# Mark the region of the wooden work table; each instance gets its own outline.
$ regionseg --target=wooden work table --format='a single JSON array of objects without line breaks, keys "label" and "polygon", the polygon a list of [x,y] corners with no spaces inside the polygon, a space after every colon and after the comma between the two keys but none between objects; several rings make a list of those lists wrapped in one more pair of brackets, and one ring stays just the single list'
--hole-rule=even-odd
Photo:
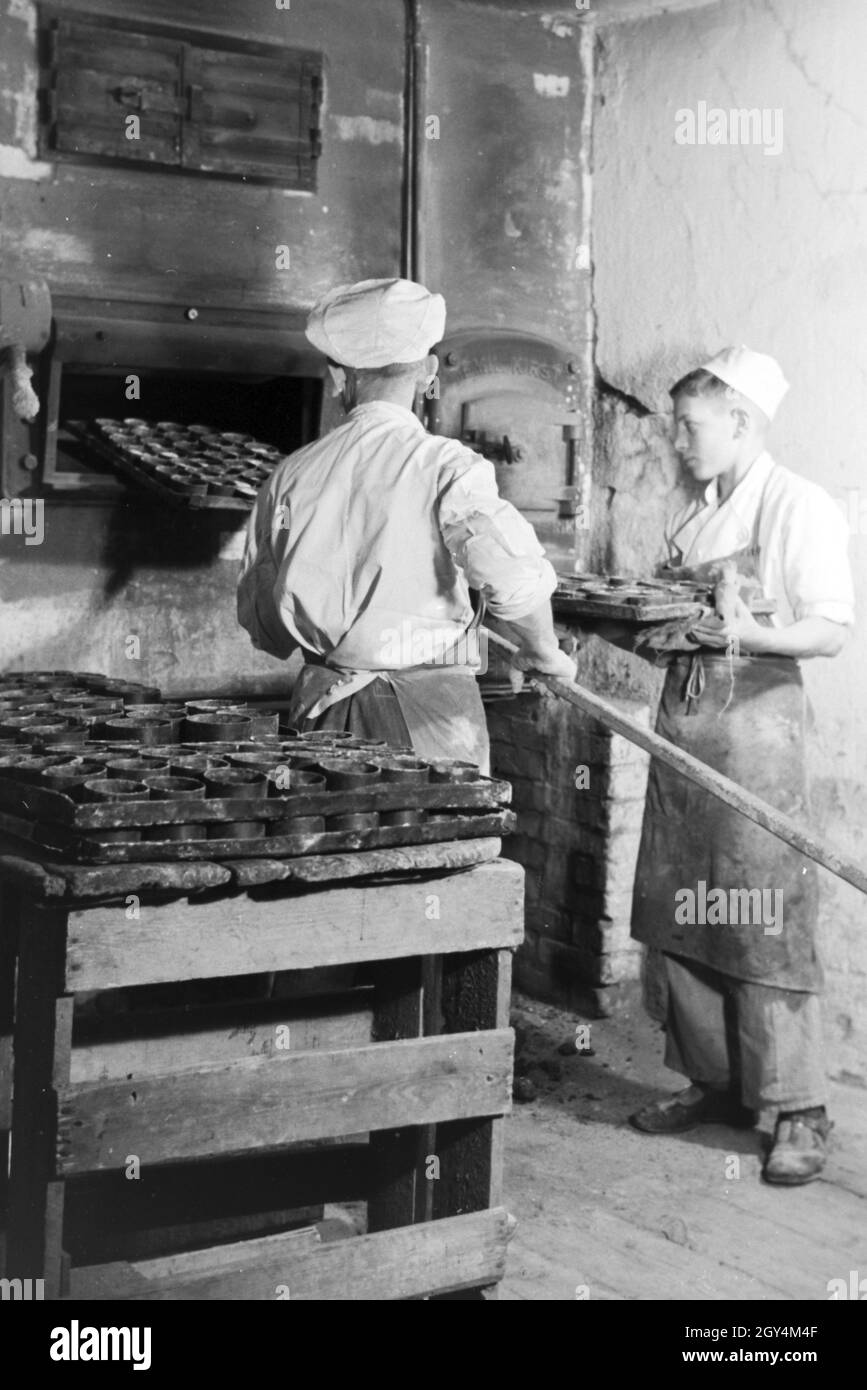
[{"label": "wooden work table", "polygon": [[[523,870],[498,858],[499,840],[407,849],[403,875],[309,884],[275,876],[245,860],[243,885],[228,865],[73,867],[0,852],[0,1132],[11,1130],[7,1278],[44,1278],[46,1298],[375,1300],[494,1296],[513,1223],[500,1204],[503,1115],[510,1109],[513,1037],[509,1024],[510,957],[523,936]],[[324,1242],[308,1217],[327,1202],[365,1201],[368,1233]],[[241,1000],[224,997],[227,987],[252,977],[282,984]],[[115,1013],[88,1021],[86,1005],[98,996],[119,1001]],[[141,996],[162,989],[170,995],[142,1008]],[[171,991],[194,991],[180,1006]],[[366,873],[382,868],[373,853]]]}]

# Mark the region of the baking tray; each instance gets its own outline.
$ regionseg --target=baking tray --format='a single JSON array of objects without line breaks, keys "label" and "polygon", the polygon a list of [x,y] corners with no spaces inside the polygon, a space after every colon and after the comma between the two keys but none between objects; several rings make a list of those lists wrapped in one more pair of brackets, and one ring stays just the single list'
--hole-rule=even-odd
[{"label": "baking tray", "polygon": [[26,843],[84,864],[157,863],[184,861],[203,862],[242,858],[289,858],[391,848],[469,838],[501,836],[512,832],[516,822],[515,812],[489,810],[473,815],[456,814],[448,819],[411,826],[382,826],[363,831],[333,831],[243,839],[117,843],[102,844],[86,840],[60,827],[50,827],[0,811],[0,831]]},{"label": "baking tray", "polygon": [[[153,476],[144,469],[119,446],[103,438],[90,421],[64,421],[64,427],[88,446],[101,458],[140,486],[177,508],[182,509],[250,512],[257,497],[215,495],[193,496],[177,491]],[[260,488],[267,479],[263,478],[259,484]],[[256,447],[267,447],[258,443]],[[276,467],[276,456],[272,464]]]},{"label": "baking tray", "polygon": [[[357,789],[321,788],[248,798],[208,797],[196,800],[82,803],[55,789],[15,777],[13,769],[4,769],[0,778],[0,830],[42,850],[81,864],[148,863],[266,857],[280,858],[387,848],[510,833],[515,819],[504,809],[511,800],[511,784],[471,773],[455,769],[462,780],[377,783]],[[379,826],[372,829],[269,834],[268,822],[312,815],[327,817],[358,812],[383,812],[403,809],[434,811],[446,818],[410,826]],[[100,841],[100,832],[186,824],[211,826],[240,821],[265,823],[263,836],[249,839],[231,836],[182,841],[151,839],[126,843]],[[365,758],[365,750],[355,750],[356,760]],[[275,766],[284,754],[274,749]]]},{"label": "baking tray", "polygon": [[[247,501],[240,498],[215,495],[202,497],[188,496],[180,493],[159,482],[96,436],[82,433],[80,437],[102,458],[141,487],[179,509],[212,510],[243,512],[251,510],[254,499]],[[67,426],[75,434],[73,424]]]},{"label": "baking tray", "polygon": [[[674,620],[698,615],[700,609],[713,604],[713,586],[694,581],[669,582],[662,580],[644,580],[615,577],[614,576],[561,576],[551,601],[557,613],[582,617],[595,617],[632,623],[649,623]],[[776,601],[759,596],[749,596],[749,607],[754,616],[776,613]]]},{"label": "baking tray", "polygon": [[[390,848],[506,834],[513,824],[505,810],[511,799],[511,784],[485,777],[472,765],[442,760],[437,765],[446,780],[381,780],[360,788],[304,787],[275,794],[273,784],[263,786],[256,798],[237,796],[121,802],[82,802],[42,781],[38,769],[21,770],[14,764],[0,768],[0,827],[18,840],[82,865],[210,861],[232,858],[288,858]],[[268,732],[229,740],[184,739],[180,734],[176,743],[147,744],[138,739],[96,737],[101,724],[95,723],[75,750],[77,757],[92,755],[106,759],[140,755],[176,759],[188,753],[232,754],[246,751],[263,759],[267,767],[290,766],[298,755],[312,766],[336,758],[350,770],[356,764],[389,759],[414,752],[323,732],[290,736],[273,732],[279,715],[258,708],[258,719]],[[325,830],[275,834],[272,822],[307,816],[331,817],[369,811],[384,812],[406,809],[437,813],[444,818],[411,826],[378,826],[369,830]],[[198,825],[224,837],[189,840],[149,839],[117,843],[110,834],[121,829]],[[28,673],[13,677],[19,685],[37,691],[50,706],[53,686],[84,683],[84,674],[54,672]],[[27,739],[23,728],[9,751],[28,756],[32,749],[51,759],[54,746]],[[234,834],[232,822],[259,822],[264,832],[261,838],[246,839]],[[59,763],[70,755],[57,751]],[[104,678],[89,677],[91,684]]]},{"label": "baking tray", "polygon": [[332,815],[405,809],[445,810],[455,808],[499,808],[511,802],[511,783],[481,777],[473,782],[423,782],[418,784],[383,782],[355,790],[321,789],[254,798],[205,798],[201,800],[111,802],[89,803],[76,802],[61,792],[5,776],[0,777],[0,804],[7,813],[67,829],[92,830],[176,824],[212,824],[224,821],[280,820],[295,815]]}]

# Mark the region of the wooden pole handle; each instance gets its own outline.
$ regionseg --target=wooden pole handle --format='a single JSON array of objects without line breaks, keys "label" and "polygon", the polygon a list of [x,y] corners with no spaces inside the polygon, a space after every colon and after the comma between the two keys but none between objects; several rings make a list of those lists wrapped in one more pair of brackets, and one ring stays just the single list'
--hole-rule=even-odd
[{"label": "wooden pole handle", "polygon": [[[655,732],[642,726],[607,701],[574,682],[537,672],[526,673],[532,681],[543,686],[556,696],[568,702],[637,745],[737,811],[862,892],[867,894],[867,873],[857,864],[826,843],[806,833],[790,818],[763,800]],[[488,640],[508,655],[518,655],[518,647],[485,627]]]}]

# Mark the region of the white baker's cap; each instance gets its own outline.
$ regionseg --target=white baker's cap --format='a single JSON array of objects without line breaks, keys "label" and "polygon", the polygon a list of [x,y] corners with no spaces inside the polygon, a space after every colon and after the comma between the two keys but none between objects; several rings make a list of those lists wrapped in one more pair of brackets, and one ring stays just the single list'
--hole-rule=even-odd
[{"label": "white baker's cap", "polygon": [[420,284],[400,278],[366,280],[353,285],[340,286],[326,294],[311,310],[305,334],[313,345],[334,361],[348,367],[373,368],[422,360],[442,337],[445,326],[445,301],[441,295],[433,294]]},{"label": "white baker's cap", "polygon": [[789,386],[777,361],[771,356],[750,350],[744,345],[726,347],[701,366],[706,370],[746,397],[760,408],[769,420],[773,418]]}]

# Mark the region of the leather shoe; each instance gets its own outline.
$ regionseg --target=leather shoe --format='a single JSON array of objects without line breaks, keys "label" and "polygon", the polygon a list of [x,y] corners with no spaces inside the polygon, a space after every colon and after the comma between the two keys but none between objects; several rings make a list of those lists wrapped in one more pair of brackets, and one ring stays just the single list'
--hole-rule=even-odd
[{"label": "leather shoe", "polygon": [[629,1117],[632,1126],[643,1132],[657,1134],[672,1134],[686,1132],[702,1124],[717,1123],[749,1128],[755,1121],[754,1113],[742,1105],[729,1092],[710,1089],[694,1082],[691,1086],[673,1096],[647,1106]]},{"label": "leather shoe", "polygon": [[777,1120],[772,1148],[766,1161],[762,1176],[769,1183],[783,1185],[800,1185],[814,1180],[822,1173],[827,1157],[827,1139],[833,1126],[822,1107],[810,1110],[780,1115]]}]

